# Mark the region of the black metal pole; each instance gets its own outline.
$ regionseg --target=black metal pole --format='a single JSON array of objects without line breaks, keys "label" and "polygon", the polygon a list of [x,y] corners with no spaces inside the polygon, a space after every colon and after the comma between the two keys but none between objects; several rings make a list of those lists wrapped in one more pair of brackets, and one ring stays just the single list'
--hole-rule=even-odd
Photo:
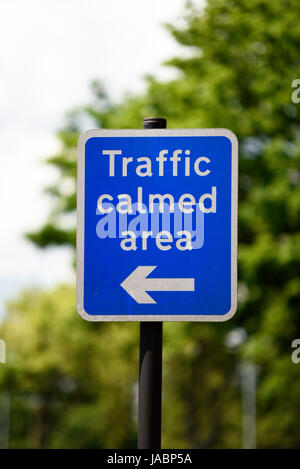
[{"label": "black metal pole", "polygon": [[[163,326],[163,322],[140,322],[140,347],[139,370],[139,388],[138,411],[138,449],[161,449],[161,415],[162,393],[162,348]],[[143,122],[143,128],[166,128],[166,119],[160,118],[146,118]]]}]

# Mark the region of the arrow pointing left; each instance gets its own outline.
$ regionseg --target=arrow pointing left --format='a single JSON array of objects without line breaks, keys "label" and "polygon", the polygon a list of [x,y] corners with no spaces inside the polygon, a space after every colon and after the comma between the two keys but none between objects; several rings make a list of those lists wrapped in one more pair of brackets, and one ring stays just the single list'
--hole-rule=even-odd
[{"label": "arrow pointing left", "polygon": [[148,275],[158,266],[138,266],[121,284],[122,288],[138,303],[143,304],[153,304],[157,302],[146,292],[153,291],[195,291],[195,285],[194,278],[148,278]]}]

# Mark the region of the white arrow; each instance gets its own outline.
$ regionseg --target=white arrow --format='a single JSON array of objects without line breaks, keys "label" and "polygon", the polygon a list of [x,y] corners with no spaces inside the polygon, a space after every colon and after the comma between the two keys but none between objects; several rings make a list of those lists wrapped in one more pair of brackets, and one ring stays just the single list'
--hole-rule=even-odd
[{"label": "white arrow", "polygon": [[151,296],[147,294],[147,291],[194,291],[195,287],[194,278],[147,278],[148,276],[157,266],[138,266],[121,284],[125,291],[138,303],[157,303]]}]

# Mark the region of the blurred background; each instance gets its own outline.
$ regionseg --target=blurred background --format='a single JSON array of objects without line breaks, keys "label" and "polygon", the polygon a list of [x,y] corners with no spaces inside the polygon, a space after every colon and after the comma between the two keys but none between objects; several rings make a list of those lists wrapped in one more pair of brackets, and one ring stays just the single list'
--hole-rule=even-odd
[{"label": "blurred background", "polygon": [[168,118],[168,128],[193,127],[225,127],[235,132],[239,140],[239,306],[236,315],[227,323],[172,323],[164,325],[162,445],[167,448],[299,448],[300,366],[295,339],[300,339],[300,80],[300,34],[299,30],[300,4],[299,0],[238,0],[151,0],[85,0],[2,0],[0,6],[0,135],[1,148],[0,197],[1,213],[0,284],[0,448],[135,448],[137,428],[137,393],[139,325],[134,323],[87,323],[80,318],[75,309],[76,149],[78,135],[89,128],[141,128],[143,117],[156,116]]}]

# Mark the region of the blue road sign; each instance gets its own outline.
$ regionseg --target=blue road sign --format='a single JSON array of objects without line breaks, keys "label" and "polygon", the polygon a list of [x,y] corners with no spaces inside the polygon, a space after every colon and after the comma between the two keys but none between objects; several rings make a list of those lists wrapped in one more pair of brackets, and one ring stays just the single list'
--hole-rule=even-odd
[{"label": "blue road sign", "polygon": [[77,310],[85,320],[95,321],[223,321],[232,317],[236,310],[237,268],[237,198],[238,144],[235,135],[227,129],[146,129],[140,130],[92,130],[84,133],[79,139],[78,165],[77,295]]}]

